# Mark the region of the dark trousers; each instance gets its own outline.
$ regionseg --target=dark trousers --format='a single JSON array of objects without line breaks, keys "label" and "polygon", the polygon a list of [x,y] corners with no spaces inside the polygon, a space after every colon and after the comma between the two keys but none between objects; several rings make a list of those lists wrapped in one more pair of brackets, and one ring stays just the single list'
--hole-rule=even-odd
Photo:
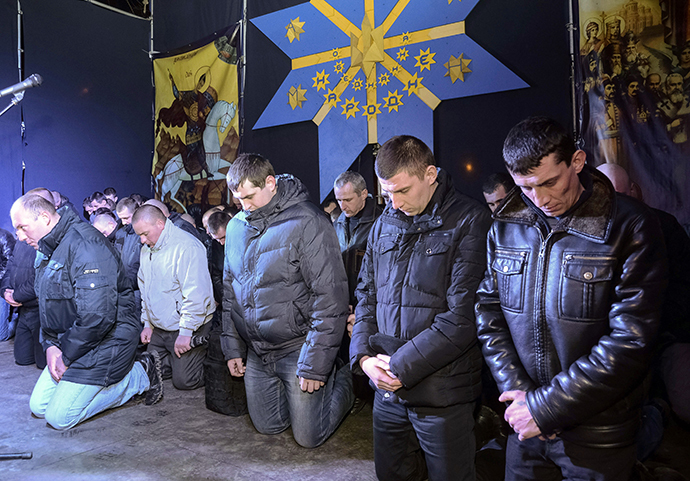
[{"label": "dark trousers", "polygon": [[[178,357],[174,352],[174,345],[180,331],[166,331],[154,327],[150,342],[147,349],[149,351],[156,350],[160,354],[164,378],[172,377],[173,386],[177,389],[184,390],[192,390],[204,386],[204,368],[203,364],[206,357],[207,347],[206,343],[194,348]],[[192,334],[206,336],[209,332],[212,324],[208,322],[200,327]]]},{"label": "dark trousers", "polygon": [[475,480],[474,460],[475,452],[474,421],[473,417],[474,403],[459,404],[443,408],[407,408],[398,402],[395,396],[384,397],[381,391],[376,391],[373,410],[374,450],[376,472],[378,479],[384,481],[403,480],[408,481],[428,479],[432,481]]},{"label": "dark trousers", "polygon": [[508,439],[506,459],[506,481],[523,481],[543,480],[547,481],[574,480],[609,481],[629,481],[636,460],[635,451],[635,445],[621,448],[595,448],[579,446],[556,437],[555,439],[543,441],[536,437],[523,441],[519,441],[517,434],[511,434]]},{"label": "dark trousers", "polygon": [[44,369],[46,365],[46,358],[45,353],[39,339],[40,327],[40,320],[38,307],[34,308],[20,308],[14,342],[14,352],[15,362],[19,365],[30,365],[35,363],[38,369]]}]

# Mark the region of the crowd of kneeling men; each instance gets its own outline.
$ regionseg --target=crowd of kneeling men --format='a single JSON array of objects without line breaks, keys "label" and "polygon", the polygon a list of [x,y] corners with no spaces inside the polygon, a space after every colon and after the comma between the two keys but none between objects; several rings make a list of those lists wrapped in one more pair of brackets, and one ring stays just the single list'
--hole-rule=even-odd
[{"label": "crowd of kneeling men", "polygon": [[[243,379],[249,417],[260,434],[277,434],[291,427],[296,443],[310,449],[324,443],[354,407],[373,395],[374,458],[377,477],[383,480],[475,480],[475,426],[478,399],[495,404],[513,432],[507,439],[505,480],[566,479],[629,480],[637,458],[636,446],[647,377],[655,351],[669,271],[664,235],[654,212],[636,199],[616,193],[610,180],[590,166],[567,132],[550,118],[531,117],[514,126],[503,145],[505,165],[516,188],[505,188],[491,209],[456,191],[448,172],[437,167],[430,148],[412,136],[394,136],[379,149],[374,168],[387,203],[382,209],[369,194],[362,175],[346,171],[335,180],[334,193],[342,212],[334,223],[312,202],[302,181],[288,174],[276,175],[270,162],[257,154],[241,154],[227,171],[227,186],[242,208],[229,212],[217,207],[203,215],[206,235],[160,201],[125,198],[115,204],[116,218],[106,203],[84,223],[71,204],[63,205],[48,189],[37,188],[15,201],[10,214],[18,239],[1,291],[9,304],[23,308],[15,344],[16,362],[45,367],[31,395],[30,410],[57,429],[65,429],[142,393],[148,405],[163,398],[163,379],[171,377],[176,389],[194,389],[204,385],[204,361],[212,331],[217,333],[230,376]],[[26,279],[36,288],[32,300],[19,294]],[[498,388],[493,400],[486,396],[490,385]],[[482,365],[490,370],[482,388]],[[679,358],[688,357],[687,343]]]}]

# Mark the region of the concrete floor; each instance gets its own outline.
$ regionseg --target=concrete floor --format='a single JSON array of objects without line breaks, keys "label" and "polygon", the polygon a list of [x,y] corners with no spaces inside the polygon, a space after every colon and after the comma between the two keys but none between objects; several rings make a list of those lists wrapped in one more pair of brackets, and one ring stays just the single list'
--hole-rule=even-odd
[{"label": "concrete floor", "polygon": [[[248,416],[228,417],[205,409],[203,388],[189,392],[176,391],[166,380],[164,400],[153,406],[145,406],[142,400],[133,400],[118,409],[107,411],[66,432],[59,432],[47,426],[44,420],[32,417],[28,407],[30,394],[40,373],[34,366],[18,366],[14,363],[12,340],[0,344],[0,454],[33,452],[33,459],[0,461],[0,480],[72,481],[157,480],[259,480],[300,481],[317,480],[340,481],[375,480],[370,405],[355,416],[348,416],[343,424],[323,446],[310,450],[299,447],[292,438],[290,430],[274,437],[257,434]],[[690,478],[690,431],[672,422],[666,428],[663,444],[646,464],[651,469],[660,466],[672,467]]]},{"label": "concrete floor", "polygon": [[68,480],[72,481],[157,480],[331,480],[375,480],[371,426],[371,410],[369,406],[355,416],[348,416],[341,427],[322,447],[310,450],[299,447],[292,438],[290,430],[275,436],[264,436],[257,433],[248,416],[228,417],[205,409],[204,389],[184,392],[175,390],[166,380],[164,400],[153,406],[145,406],[142,401],[131,401],[120,408],[103,413],[66,432],[59,432],[47,426],[44,420],[33,417],[29,410],[29,398],[40,371],[33,366],[18,366],[14,363],[12,340],[0,344],[0,454],[32,451],[33,459],[0,461],[0,480]]}]

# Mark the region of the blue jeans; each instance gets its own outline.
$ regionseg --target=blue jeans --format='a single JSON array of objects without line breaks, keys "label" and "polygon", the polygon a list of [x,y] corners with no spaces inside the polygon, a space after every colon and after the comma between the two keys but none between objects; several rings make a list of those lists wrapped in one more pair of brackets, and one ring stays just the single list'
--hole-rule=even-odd
[{"label": "blue jeans", "polygon": [[44,369],[35,386],[30,399],[30,407],[33,414],[40,418],[44,418],[54,429],[65,430],[107,409],[121,406],[136,394],[141,394],[149,388],[149,379],[143,367],[139,362],[135,362],[133,367],[127,375],[119,382],[107,387],[95,385],[79,384],[67,381],[55,382],[50,373],[48,367]]},{"label": "blue jeans", "polygon": [[619,448],[595,448],[579,446],[563,440],[559,436],[552,440],[541,441],[537,437],[520,442],[516,433],[508,437],[506,460],[506,481],[558,480],[629,481],[636,460],[635,451],[635,445]]},{"label": "blue jeans", "polygon": [[475,454],[474,420],[473,415],[474,403],[459,404],[442,408],[420,407],[406,407],[398,402],[396,397],[385,397],[381,391],[377,390],[375,395],[373,413],[374,447],[375,468],[378,479],[384,481],[423,480],[427,478],[431,481],[474,481],[475,477],[474,459]]},{"label": "blue jeans", "polygon": [[256,429],[263,434],[277,434],[292,426],[294,440],[302,447],[313,448],[323,444],[334,431],[348,412],[354,401],[351,373],[347,364],[339,370],[334,369],[324,386],[312,393],[304,392],[299,388],[299,379],[296,374],[298,357],[301,352],[296,351],[277,361],[264,363],[253,351],[249,350],[244,378],[250,417]]}]

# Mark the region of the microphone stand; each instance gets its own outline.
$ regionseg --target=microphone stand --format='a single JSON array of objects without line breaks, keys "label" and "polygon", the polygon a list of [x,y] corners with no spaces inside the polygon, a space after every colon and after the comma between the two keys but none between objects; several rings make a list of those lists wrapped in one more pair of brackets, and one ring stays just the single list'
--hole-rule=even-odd
[{"label": "microphone stand", "polygon": [[7,112],[10,108],[16,105],[22,100],[24,95],[24,91],[22,91],[15,94],[6,108],[0,112],[0,116],[1,116]]}]

